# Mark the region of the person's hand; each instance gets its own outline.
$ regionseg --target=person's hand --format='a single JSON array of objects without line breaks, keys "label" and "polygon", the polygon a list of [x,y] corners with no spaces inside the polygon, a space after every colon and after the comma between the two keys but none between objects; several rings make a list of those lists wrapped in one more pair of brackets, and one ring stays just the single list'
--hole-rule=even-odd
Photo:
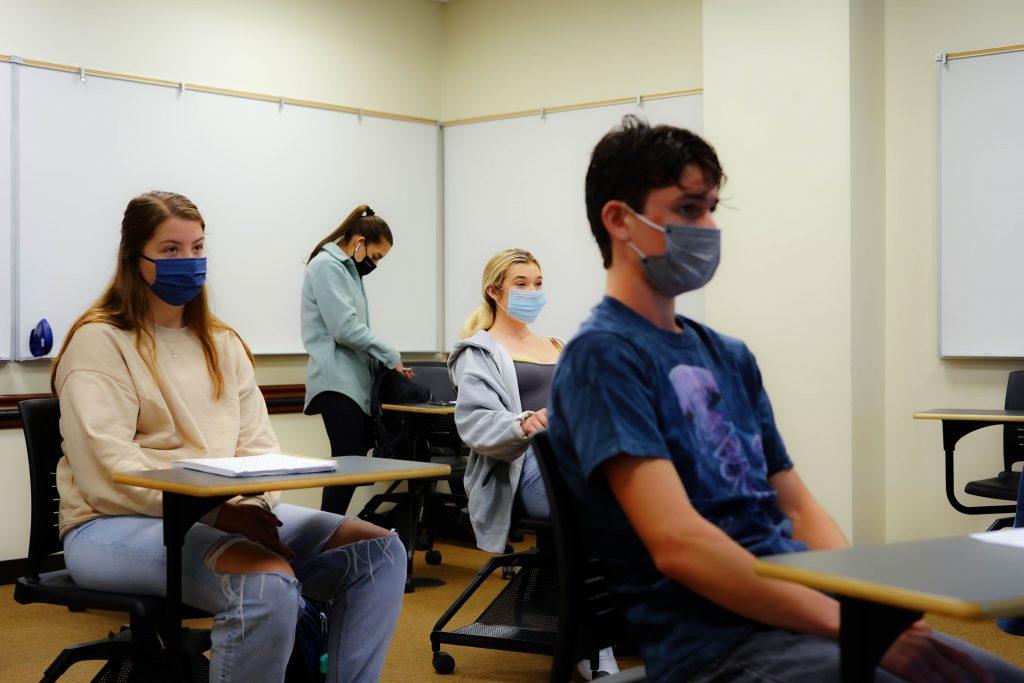
[{"label": "person's hand", "polygon": [[403,363],[399,362],[395,369],[395,370],[409,379],[412,379],[415,375],[412,369],[405,367]]},{"label": "person's hand", "polygon": [[918,621],[899,636],[886,653],[881,662],[882,667],[903,679],[912,683],[930,683],[936,681],[955,683],[966,680],[975,680],[984,683],[992,683],[992,676],[966,653],[935,638],[930,627],[922,621]]},{"label": "person's hand", "polygon": [[274,514],[257,505],[234,503],[224,503],[221,507],[215,524],[216,528],[231,533],[240,534],[274,552],[287,560],[294,558],[294,552],[286,545],[280,541],[277,529],[283,524]]},{"label": "person's hand", "polygon": [[536,433],[547,429],[548,424],[546,407],[541,409],[522,421],[521,425],[527,436],[531,436]]}]

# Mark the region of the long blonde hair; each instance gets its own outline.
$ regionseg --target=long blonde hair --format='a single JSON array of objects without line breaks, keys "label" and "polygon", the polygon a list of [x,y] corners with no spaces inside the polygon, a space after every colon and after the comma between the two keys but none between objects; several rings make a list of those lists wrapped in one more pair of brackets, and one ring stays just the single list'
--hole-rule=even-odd
[{"label": "long blonde hair", "polygon": [[[196,206],[184,196],[169,192],[151,191],[133,198],[125,210],[115,273],[104,292],[71,327],[51,368],[51,390],[56,393],[55,379],[58,366],[74,334],[84,325],[95,322],[108,324],[122,330],[135,332],[135,344],[152,374],[156,378],[156,349],[147,295],[148,285],[142,276],[138,263],[144,247],[161,223],[170,217],[199,222],[205,233],[205,223]],[[183,316],[186,326],[194,332],[203,348],[207,369],[212,382],[214,399],[220,399],[224,384],[219,362],[219,355],[213,340],[215,331],[226,330],[238,336],[236,331],[214,315],[208,306],[205,285],[196,297],[184,306]],[[248,346],[239,338],[251,362],[253,358]]]},{"label": "long blonde hair", "polygon": [[533,263],[540,267],[539,261],[529,252],[525,250],[512,248],[500,251],[489,260],[484,269],[482,280],[482,293],[483,301],[470,315],[463,324],[462,333],[463,338],[471,337],[479,331],[488,329],[493,325],[496,315],[496,303],[487,290],[491,287],[501,287],[508,272],[515,265]]}]

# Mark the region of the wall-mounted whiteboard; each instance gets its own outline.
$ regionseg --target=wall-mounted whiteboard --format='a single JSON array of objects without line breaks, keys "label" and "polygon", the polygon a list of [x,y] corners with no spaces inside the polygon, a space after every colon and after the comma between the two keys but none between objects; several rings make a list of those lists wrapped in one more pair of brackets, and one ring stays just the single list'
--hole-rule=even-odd
[{"label": "wall-mounted whiteboard", "polygon": [[[642,109],[632,105],[618,105],[550,114],[546,116],[493,121],[452,127],[444,130],[445,190],[445,304],[446,348],[451,348],[467,315],[481,303],[481,279],[484,266],[493,253],[513,246],[531,251],[541,263],[549,303],[533,328],[540,333],[569,339],[599,300],[604,291],[604,274],[600,254],[589,229],[584,202],[584,180],[594,144],[628,113],[638,114],[653,124],[666,123],[702,132],[702,99],[700,94],[644,102]],[[703,319],[704,299],[700,291],[678,298],[678,310],[692,318]]]},{"label": "wall-mounted whiteboard", "polygon": [[0,63],[0,360],[11,358],[13,296],[12,277],[11,175],[11,65],[7,63]]},{"label": "wall-mounted whiteboard", "polygon": [[113,271],[122,214],[129,198],[151,189],[173,190],[193,199],[206,220],[210,288],[216,313],[237,329],[257,354],[302,353],[298,310],[304,262],[312,248],[358,204],[368,203],[391,224],[396,246],[368,281],[372,327],[384,338],[403,351],[437,350],[437,297],[438,133],[435,125],[357,117],[349,114],[176,89],[93,77],[82,83],[76,74],[20,67],[20,290],[18,343],[22,359],[28,356],[28,332],[43,317],[53,326],[56,352],[70,324],[100,292]]},{"label": "wall-mounted whiteboard", "polygon": [[942,357],[1024,357],[1024,193],[1021,189],[1024,178],[1024,51],[952,60],[939,67],[939,345]]}]

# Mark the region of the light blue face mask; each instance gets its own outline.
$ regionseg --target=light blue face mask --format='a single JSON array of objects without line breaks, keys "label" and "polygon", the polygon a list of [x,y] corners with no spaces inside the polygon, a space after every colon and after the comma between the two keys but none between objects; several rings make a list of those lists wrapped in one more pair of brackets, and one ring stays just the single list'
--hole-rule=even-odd
[{"label": "light blue face mask", "polygon": [[503,288],[498,288],[508,293],[508,307],[504,309],[511,317],[523,323],[530,324],[536,320],[546,303],[546,294],[542,291],[514,290],[507,290]]},{"label": "light blue face mask", "polygon": [[674,298],[684,293],[699,289],[708,283],[716,271],[720,260],[721,242],[719,229],[673,224],[663,228],[626,205],[630,212],[647,226],[665,234],[665,250],[663,254],[647,256],[631,241],[627,244],[641,257],[641,265],[650,284],[663,296]]}]

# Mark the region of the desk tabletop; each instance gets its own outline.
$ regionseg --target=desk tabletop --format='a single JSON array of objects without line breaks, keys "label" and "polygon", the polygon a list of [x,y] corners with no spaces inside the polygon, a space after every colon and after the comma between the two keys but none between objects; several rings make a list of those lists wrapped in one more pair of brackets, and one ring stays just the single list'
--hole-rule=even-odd
[{"label": "desk tabletop", "polygon": [[116,483],[199,497],[227,496],[257,494],[265,492],[342,485],[358,485],[401,480],[449,477],[452,469],[448,465],[384,458],[374,458],[359,456],[335,457],[336,471],[282,475],[247,477],[228,477],[186,469],[149,470],[115,474],[112,481]]},{"label": "desk tabletop", "polygon": [[453,415],[455,412],[455,405],[436,405],[428,403],[404,403],[400,404],[382,404],[381,408],[386,411],[436,415]]},{"label": "desk tabletop", "polygon": [[1024,549],[989,543],[964,536],[904,543],[858,546],[844,550],[803,552],[765,557],[755,563],[755,573],[802,584],[819,590],[903,608],[970,619],[991,619],[1024,613]]},{"label": "desk tabletop", "polygon": [[914,419],[977,421],[999,423],[1024,422],[1024,411],[965,409],[934,409],[913,414]]}]

